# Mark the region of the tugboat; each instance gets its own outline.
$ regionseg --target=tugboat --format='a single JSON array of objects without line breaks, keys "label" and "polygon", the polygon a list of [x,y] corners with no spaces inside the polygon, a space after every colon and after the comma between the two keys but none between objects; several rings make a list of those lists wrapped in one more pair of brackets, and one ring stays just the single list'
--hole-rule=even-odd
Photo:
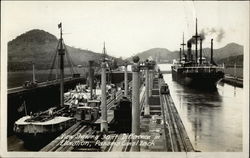
[{"label": "tugboat", "polygon": [[[210,62],[205,59],[207,58],[202,57],[202,37],[198,35],[197,28],[197,18],[196,21],[196,31],[195,36],[192,37],[187,43],[188,50],[186,55],[184,51],[184,46],[186,45],[184,42],[184,34],[183,37],[183,41],[182,45],[183,49],[180,48],[180,56],[179,60],[174,59],[173,64],[172,68],[171,66],[172,72],[172,76],[173,80],[178,82],[184,85],[189,86],[193,88],[200,89],[215,90],[216,88],[217,82],[224,77],[224,66],[219,66],[214,62],[213,57],[213,39],[211,39],[211,57]],[[191,52],[191,48],[193,43],[195,43],[195,59],[193,59],[193,55]],[[198,38],[200,42],[200,54],[198,59],[198,49],[197,51]],[[183,58],[182,56],[183,53]]]},{"label": "tugboat", "polygon": [[[64,65],[65,45],[63,44],[62,31],[62,22],[57,26],[60,30],[60,35],[58,51],[57,51],[60,57],[60,105],[56,107],[52,107],[45,111],[38,113],[27,115],[21,118],[15,122],[14,127],[14,131],[18,137],[24,140],[24,144],[30,144],[26,147],[30,147],[35,149],[41,147],[54,138],[70,127],[74,124],[76,120],[74,117],[74,110],[68,105],[64,104]],[[22,106],[26,106],[24,103]]]}]

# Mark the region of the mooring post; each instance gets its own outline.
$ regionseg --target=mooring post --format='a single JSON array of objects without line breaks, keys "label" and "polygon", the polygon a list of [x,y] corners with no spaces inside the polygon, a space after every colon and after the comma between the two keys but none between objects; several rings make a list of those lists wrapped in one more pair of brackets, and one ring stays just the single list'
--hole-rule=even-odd
[{"label": "mooring post", "polygon": [[[140,134],[140,112],[139,95],[139,70],[140,72],[139,62],[140,58],[137,56],[133,57],[133,59],[134,63],[132,67],[133,74],[132,81],[132,134],[139,136]],[[132,151],[140,151],[140,139],[136,138],[134,139],[132,139],[132,143],[134,143],[134,145],[132,147]]]},{"label": "mooring post", "polygon": [[106,97],[106,63],[104,60],[101,65],[102,70],[101,79],[101,89],[102,93],[101,98],[101,132],[107,132],[108,130],[107,116],[107,112]]},{"label": "mooring post", "polygon": [[149,67],[148,62],[146,59],[145,66],[146,66],[145,71],[145,91],[146,89],[145,94],[145,102],[144,115],[147,116],[150,114],[149,103]]},{"label": "mooring post", "polygon": [[124,91],[124,96],[127,97],[128,97],[128,80],[127,67],[127,62],[125,62],[125,66],[124,75],[124,87],[125,85],[124,89],[125,93]]}]

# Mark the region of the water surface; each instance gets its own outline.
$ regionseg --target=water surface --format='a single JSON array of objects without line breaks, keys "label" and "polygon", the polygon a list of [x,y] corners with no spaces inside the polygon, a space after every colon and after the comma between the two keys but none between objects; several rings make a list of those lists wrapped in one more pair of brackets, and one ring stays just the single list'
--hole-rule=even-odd
[{"label": "water surface", "polygon": [[[217,85],[217,90],[212,92],[206,91],[197,90],[186,87],[172,80],[171,74],[164,74],[164,79],[169,85],[171,95],[182,120],[187,132],[190,139],[193,145],[196,150],[205,151],[234,151],[238,152],[242,151],[242,120],[243,98],[243,88],[238,88],[225,84],[221,83]],[[170,70],[170,65],[160,65],[161,70]]]}]

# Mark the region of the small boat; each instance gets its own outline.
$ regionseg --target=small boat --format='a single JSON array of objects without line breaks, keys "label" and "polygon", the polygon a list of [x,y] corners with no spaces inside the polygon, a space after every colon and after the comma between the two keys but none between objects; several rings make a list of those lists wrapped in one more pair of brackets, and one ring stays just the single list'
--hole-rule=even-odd
[{"label": "small boat", "polygon": [[53,107],[45,111],[28,115],[25,116],[16,121],[14,125],[14,130],[17,136],[22,139],[27,146],[33,149],[39,148],[46,144],[47,143],[52,139],[57,136],[70,127],[74,124],[76,120],[73,116],[73,111],[68,108],[70,107],[66,106],[62,108],[54,107]]}]

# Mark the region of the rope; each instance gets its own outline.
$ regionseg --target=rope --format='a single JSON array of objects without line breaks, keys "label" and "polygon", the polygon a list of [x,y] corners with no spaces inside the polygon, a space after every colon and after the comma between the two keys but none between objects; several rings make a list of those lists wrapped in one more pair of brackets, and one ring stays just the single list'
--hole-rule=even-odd
[{"label": "rope", "polygon": [[77,69],[74,69],[74,65],[75,65],[70,55],[66,46],[65,44],[65,46],[66,54],[71,67],[71,70],[74,74],[75,72],[78,73]]},{"label": "rope", "polygon": [[66,48],[65,47],[66,53],[66,58],[70,67],[71,75],[74,74],[74,71],[70,62],[69,55],[68,54],[70,53],[68,53]]}]

